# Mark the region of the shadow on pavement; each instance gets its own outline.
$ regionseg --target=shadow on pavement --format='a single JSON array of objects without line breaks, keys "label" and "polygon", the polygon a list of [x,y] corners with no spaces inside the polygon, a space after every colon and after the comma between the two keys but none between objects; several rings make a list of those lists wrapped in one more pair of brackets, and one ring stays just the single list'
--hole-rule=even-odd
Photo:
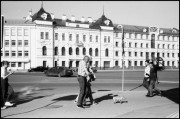
[{"label": "shadow on pavement", "polygon": [[110,90],[97,90],[100,91],[112,91]]},{"label": "shadow on pavement", "polygon": [[101,97],[95,99],[96,102],[98,103],[104,100],[114,99],[113,98],[114,95],[112,94],[108,94],[106,95],[105,95]]},{"label": "shadow on pavement", "polygon": [[69,96],[65,96],[58,98],[52,100],[52,101],[56,101],[67,100],[75,100],[77,96],[78,95],[67,95]]},{"label": "shadow on pavement", "polygon": [[179,104],[179,87],[177,88],[175,88],[167,90],[162,90],[162,96],[167,98],[173,101],[174,101],[174,102]]}]

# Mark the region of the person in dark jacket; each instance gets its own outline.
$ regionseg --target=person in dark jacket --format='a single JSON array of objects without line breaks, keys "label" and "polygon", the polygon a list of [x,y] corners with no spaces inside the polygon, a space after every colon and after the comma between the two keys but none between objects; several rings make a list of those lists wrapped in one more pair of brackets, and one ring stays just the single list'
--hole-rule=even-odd
[{"label": "person in dark jacket", "polygon": [[148,90],[148,95],[146,96],[150,97],[153,97],[153,92],[158,92],[156,93],[161,94],[161,91],[158,89],[157,89],[155,85],[157,81],[157,71],[156,64],[155,66],[152,60],[150,63],[150,74],[149,78],[150,80]]}]

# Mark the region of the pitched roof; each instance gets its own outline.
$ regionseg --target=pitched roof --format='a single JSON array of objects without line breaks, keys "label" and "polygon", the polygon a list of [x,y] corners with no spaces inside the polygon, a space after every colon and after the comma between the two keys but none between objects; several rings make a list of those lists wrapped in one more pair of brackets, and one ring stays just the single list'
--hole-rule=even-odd
[{"label": "pitched roof", "polygon": [[5,20],[5,25],[29,25],[36,24],[34,22],[25,20],[21,19],[23,20],[13,19],[14,20],[10,19],[6,19],[8,20]]},{"label": "pitched roof", "polygon": [[47,15],[47,19],[45,20],[49,21],[53,21],[52,20],[50,13],[46,12],[43,8],[42,6],[41,9],[36,13],[32,16],[32,21],[37,20],[43,20],[43,18],[41,18],[41,15],[44,13],[48,14]]}]

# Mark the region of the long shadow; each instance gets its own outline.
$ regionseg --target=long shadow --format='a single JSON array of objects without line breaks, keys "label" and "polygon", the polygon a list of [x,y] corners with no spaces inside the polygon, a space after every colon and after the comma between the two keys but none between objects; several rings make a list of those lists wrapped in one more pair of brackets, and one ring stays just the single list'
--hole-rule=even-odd
[{"label": "long shadow", "polygon": [[69,96],[65,96],[58,98],[54,99],[51,101],[56,101],[69,100],[76,100],[74,99],[78,96],[76,95],[67,95]]},{"label": "long shadow", "polygon": [[163,90],[162,92],[162,96],[163,96],[169,99],[178,104],[179,104],[179,87],[177,88],[175,88],[167,90]]},{"label": "long shadow", "polygon": [[113,98],[114,95],[112,94],[108,94],[106,95],[105,95],[101,97],[95,99],[96,102],[98,103],[104,100],[114,99]]},{"label": "long shadow", "polygon": [[97,90],[100,91],[112,91],[110,90]]}]

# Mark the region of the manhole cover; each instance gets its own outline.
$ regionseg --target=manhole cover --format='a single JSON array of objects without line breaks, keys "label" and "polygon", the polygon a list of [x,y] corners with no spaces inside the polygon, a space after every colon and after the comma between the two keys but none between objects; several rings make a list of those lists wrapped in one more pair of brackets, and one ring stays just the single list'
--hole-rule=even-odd
[{"label": "manhole cover", "polygon": [[63,107],[63,105],[52,105],[45,108],[48,109],[59,108]]}]

